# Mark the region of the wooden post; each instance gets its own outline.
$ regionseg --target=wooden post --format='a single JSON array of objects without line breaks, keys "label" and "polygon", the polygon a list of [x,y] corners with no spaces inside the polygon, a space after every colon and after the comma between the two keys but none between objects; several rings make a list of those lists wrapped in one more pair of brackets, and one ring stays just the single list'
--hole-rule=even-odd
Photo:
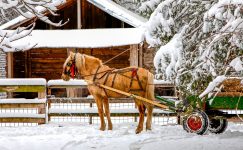
[{"label": "wooden post", "polygon": [[[92,115],[89,115],[89,124],[92,124]],[[93,104],[91,103],[90,103],[90,107],[91,109]]]},{"label": "wooden post", "polygon": [[[48,105],[47,107],[48,109],[47,111],[48,113],[51,107],[51,103],[49,99],[47,105]],[[48,88],[48,98],[52,97],[51,96],[51,88]],[[50,117],[49,112],[47,115],[48,119],[48,123],[49,122],[51,118]]]},{"label": "wooden post", "polygon": [[139,45],[139,67],[143,67],[143,43],[142,43],[140,44]]},{"label": "wooden post", "polygon": [[81,12],[81,8],[82,10],[81,5],[81,1],[83,0],[77,0],[77,29],[81,29],[82,28],[82,24],[81,20],[82,22],[81,15],[82,17]]},{"label": "wooden post", "polygon": [[[9,52],[8,54],[7,52],[7,68],[8,66],[7,71],[7,78],[13,78],[13,53]],[[13,97],[13,93],[9,92],[8,91],[7,96],[8,98],[12,98]]]},{"label": "wooden post", "polygon": [[130,48],[130,66],[133,66],[138,67],[138,45],[131,45]]},{"label": "wooden post", "polygon": [[[47,116],[45,118],[49,117],[47,115],[46,108],[46,104],[45,103],[42,105],[38,106],[38,114],[44,114]],[[38,99],[42,99],[46,98],[46,90],[42,91],[44,92],[38,92]],[[45,119],[46,121],[45,122],[47,123],[47,119]],[[41,124],[43,123],[39,123],[37,124]]]}]

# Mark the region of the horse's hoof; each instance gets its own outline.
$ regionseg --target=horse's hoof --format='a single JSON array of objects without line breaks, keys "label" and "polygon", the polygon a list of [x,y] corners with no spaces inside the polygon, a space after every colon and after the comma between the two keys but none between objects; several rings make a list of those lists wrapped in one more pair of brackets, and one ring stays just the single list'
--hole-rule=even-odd
[{"label": "horse's hoof", "polygon": [[108,126],[108,130],[112,130],[114,128],[112,126]]},{"label": "horse's hoof", "polygon": [[137,134],[141,133],[142,129],[136,129],[135,133]]},{"label": "horse's hoof", "polygon": [[146,128],[146,131],[151,130],[153,129],[150,128]]},{"label": "horse's hoof", "polygon": [[146,132],[148,130],[152,130],[151,127],[146,127]]},{"label": "horse's hoof", "polygon": [[105,127],[100,127],[101,132],[102,131],[105,131]]}]

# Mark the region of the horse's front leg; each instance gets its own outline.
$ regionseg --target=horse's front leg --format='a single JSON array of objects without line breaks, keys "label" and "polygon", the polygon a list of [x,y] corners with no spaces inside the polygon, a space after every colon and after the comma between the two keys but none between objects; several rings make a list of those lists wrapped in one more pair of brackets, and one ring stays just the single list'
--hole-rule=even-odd
[{"label": "horse's front leg", "polygon": [[104,131],[106,127],[106,125],[104,119],[103,103],[103,102],[102,98],[98,96],[94,96],[98,110],[99,115],[100,119],[100,124],[101,122],[100,129],[100,130]]},{"label": "horse's front leg", "polygon": [[103,101],[104,103],[105,113],[107,118],[108,124],[108,130],[112,130],[113,127],[112,124],[110,115],[109,102],[107,97],[104,97]]}]

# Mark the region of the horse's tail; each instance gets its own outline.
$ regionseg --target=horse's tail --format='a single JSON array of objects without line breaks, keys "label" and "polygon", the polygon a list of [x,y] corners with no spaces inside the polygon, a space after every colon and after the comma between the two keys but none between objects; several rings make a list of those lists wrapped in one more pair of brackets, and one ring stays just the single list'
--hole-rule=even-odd
[{"label": "horse's tail", "polygon": [[148,76],[147,79],[146,91],[145,96],[147,99],[154,101],[155,100],[154,95],[154,75],[152,73],[148,72],[147,75]]}]

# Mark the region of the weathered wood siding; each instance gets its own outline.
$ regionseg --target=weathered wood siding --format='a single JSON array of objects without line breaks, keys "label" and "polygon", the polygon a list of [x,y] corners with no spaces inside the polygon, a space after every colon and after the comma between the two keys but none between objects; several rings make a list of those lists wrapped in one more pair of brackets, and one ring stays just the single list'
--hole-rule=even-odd
[{"label": "weathered wood siding", "polygon": [[[6,62],[7,57],[5,52],[1,51],[0,52],[0,78],[6,78],[6,74],[7,74],[6,70],[7,66],[7,60]],[[5,92],[1,93],[3,92],[0,93],[0,98],[5,98],[6,97],[6,93]]]},{"label": "weathered wood siding", "polygon": [[[25,52],[18,52],[14,53],[14,78],[45,78],[46,80],[55,79],[60,79],[63,67],[63,64],[68,56],[67,49],[60,49],[62,48],[56,49],[50,49],[44,48],[42,49],[33,49],[29,51]],[[129,48],[129,46],[125,46],[123,47],[104,48],[90,49],[77,49],[78,52],[86,54],[91,55],[100,59],[104,62],[115,56],[125,50]],[[128,67],[129,65],[129,51],[107,63],[108,66],[115,68],[121,68]],[[75,51],[77,50],[72,50]]]},{"label": "weathered wood siding", "polygon": [[146,43],[144,43],[143,48],[143,67],[147,69],[152,73],[154,74],[155,72],[154,64],[153,63],[153,59],[155,55],[155,48],[149,48],[149,45]]}]

